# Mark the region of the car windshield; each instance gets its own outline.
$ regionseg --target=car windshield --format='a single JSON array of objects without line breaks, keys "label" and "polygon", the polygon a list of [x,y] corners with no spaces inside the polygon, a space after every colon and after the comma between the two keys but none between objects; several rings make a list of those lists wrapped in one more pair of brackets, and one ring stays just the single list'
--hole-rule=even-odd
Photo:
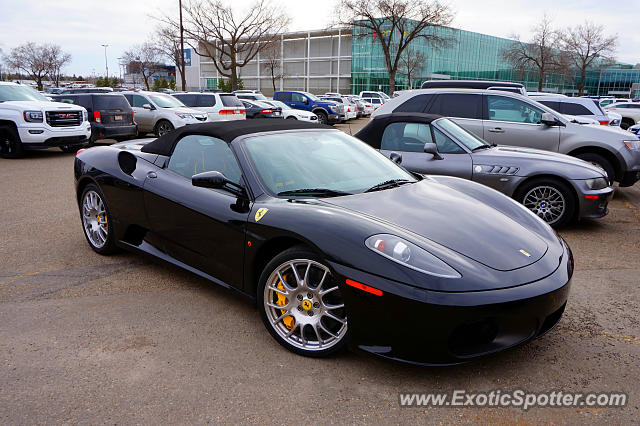
[{"label": "car windshield", "polygon": [[321,99],[314,95],[310,93],[306,92],[300,92],[307,96],[310,100],[315,101],[321,101]]},{"label": "car windshield", "polygon": [[149,97],[158,107],[162,108],[185,107],[185,106],[181,101],[174,97],[169,95],[159,94],[155,94],[153,95],[149,95]]},{"label": "car windshield", "polygon": [[47,98],[33,89],[29,87],[18,85],[10,85],[0,85],[0,102],[11,101],[39,101],[50,102]]},{"label": "car windshield", "polygon": [[487,142],[464,129],[452,121],[448,119],[444,118],[445,119],[440,119],[434,122],[435,125],[441,129],[444,130],[452,136],[458,141],[462,143],[466,146],[472,151],[477,148],[483,146],[490,146]]},{"label": "car windshield", "polygon": [[322,131],[296,131],[249,137],[243,143],[262,181],[272,194],[286,193],[314,189],[318,192],[352,193],[363,192],[372,187],[381,183],[396,180],[415,182],[416,178],[363,142],[339,131]]},{"label": "car windshield", "polygon": [[282,110],[288,110],[292,109],[290,106],[280,101],[273,100],[269,100],[268,103],[274,105],[274,106],[282,108]]}]

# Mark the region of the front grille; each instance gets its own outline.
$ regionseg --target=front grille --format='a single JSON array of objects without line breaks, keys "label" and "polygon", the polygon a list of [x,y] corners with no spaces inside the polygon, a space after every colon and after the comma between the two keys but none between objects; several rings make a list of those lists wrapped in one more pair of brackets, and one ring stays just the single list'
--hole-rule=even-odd
[{"label": "front grille", "polygon": [[69,127],[80,126],[83,121],[83,115],[81,111],[72,111],[68,112],[64,111],[59,112],[47,111],[46,114],[46,120],[48,124],[52,127]]},{"label": "front grille", "polygon": [[344,106],[342,105],[338,105],[337,107],[337,111],[340,113],[344,113]]}]

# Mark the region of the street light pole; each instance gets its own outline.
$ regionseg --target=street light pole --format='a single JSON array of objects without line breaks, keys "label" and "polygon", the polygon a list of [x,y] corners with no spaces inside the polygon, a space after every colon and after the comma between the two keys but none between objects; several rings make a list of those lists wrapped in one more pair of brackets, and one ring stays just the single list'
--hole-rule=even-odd
[{"label": "street light pole", "polygon": [[182,0],[179,0],[179,4],[180,34],[180,49],[181,57],[180,61],[181,87],[182,91],[186,90],[185,64],[184,51],[183,21],[182,16]]},{"label": "street light pole", "polygon": [[104,47],[105,58],[105,62],[106,78],[108,81],[108,70],[107,53],[107,47],[110,45],[106,44],[103,44],[100,46]]}]

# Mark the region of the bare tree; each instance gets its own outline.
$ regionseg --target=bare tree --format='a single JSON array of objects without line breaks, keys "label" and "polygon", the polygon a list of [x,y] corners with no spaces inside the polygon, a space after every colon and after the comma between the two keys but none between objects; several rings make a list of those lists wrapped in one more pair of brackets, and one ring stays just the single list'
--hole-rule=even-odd
[{"label": "bare tree", "polygon": [[57,45],[50,45],[47,52],[48,56],[47,60],[48,64],[47,74],[50,79],[55,82],[55,86],[59,88],[59,84],[61,73],[62,68],[71,61],[71,55],[63,51],[61,47]]},{"label": "bare tree", "polygon": [[515,40],[511,46],[502,53],[503,57],[519,71],[524,72],[528,70],[535,70],[538,75],[538,91],[542,91],[544,83],[548,75],[555,73],[563,72],[566,68],[566,59],[560,49],[560,32],[553,28],[551,19],[545,15],[539,23],[532,28],[533,32],[532,39],[528,42],[521,42],[518,34],[511,37]]},{"label": "bare tree", "polygon": [[583,95],[584,90],[586,73],[590,69],[595,69],[609,66],[615,62],[613,57],[617,44],[617,36],[608,36],[604,34],[604,27],[587,21],[585,23],[572,28],[567,29],[561,36],[562,48],[567,54],[570,66],[580,78],[576,79],[574,73],[568,73],[578,86],[578,96]]},{"label": "bare tree", "polygon": [[[277,7],[269,5],[268,0],[258,0],[242,15],[235,13],[232,7],[225,4],[219,0],[189,0],[184,7],[184,31],[187,38],[187,43],[201,56],[211,58],[218,72],[231,80],[233,90],[238,89],[238,69],[243,67],[252,60],[275,39],[285,30],[290,21],[287,15]],[[169,17],[164,17],[163,21],[170,24],[174,29],[179,29],[179,23]]]},{"label": "bare tree", "polygon": [[263,63],[265,64],[265,68],[269,73],[271,77],[274,93],[276,90],[276,81],[284,77],[284,71],[281,66],[281,57],[280,44],[278,40],[273,40],[264,50],[261,58]]},{"label": "bare tree", "polygon": [[[179,33],[176,33],[174,28],[170,25],[164,24],[156,28],[154,42],[162,56],[164,56],[172,62],[176,66],[176,70],[180,71],[181,76],[185,76],[185,65],[182,59],[182,54]],[[182,90],[186,89],[183,83]],[[182,78],[182,79],[184,83],[184,78]]]},{"label": "bare tree", "polygon": [[40,45],[33,42],[28,42],[10,50],[12,51],[4,58],[6,63],[15,70],[24,72],[26,74],[37,83],[38,90],[43,90],[42,79],[46,76],[49,69],[49,57],[47,45]]},{"label": "bare tree", "polygon": [[162,54],[153,42],[146,42],[140,45],[135,45],[123,54],[124,61],[132,74],[140,73],[147,90],[150,90],[150,86],[149,81],[151,77],[159,71],[159,66],[162,58]]},{"label": "bare tree", "polygon": [[406,48],[415,40],[422,39],[436,47],[440,47],[447,43],[448,39],[437,34],[436,29],[449,24],[452,19],[452,13],[449,6],[436,1],[417,0],[340,0],[335,12],[337,24],[353,26],[358,38],[373,37],[379,42],[382,49],[389,78],[389,92],[395,91],[395,81],[402,55]]},{"label": "bare tree", "polygon": [[400,64],[398,72],[402,75],[406,76],[408,81],[408,89],[412,89],[412,85],[413,79],[422,73],[425,69],[426,57],[422,51],[416,50],[411,47],[408,47],[400,58]]}]

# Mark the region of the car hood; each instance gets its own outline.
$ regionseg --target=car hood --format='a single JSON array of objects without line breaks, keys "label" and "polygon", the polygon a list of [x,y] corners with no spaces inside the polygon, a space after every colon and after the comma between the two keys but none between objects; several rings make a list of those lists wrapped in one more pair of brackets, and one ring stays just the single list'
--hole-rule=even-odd
[{"label": "car hood", "polygon": [[12,109],[19,110],[23,110],[54,111],[58,110],[65,111],[74,111],[83,110],[84,108],[80,106],[71,104],[58,102],[36,101],[7,101],[2,103],[3,108],[11,107]]},{"label": "car hood", "polygon": [[[467,195],[448,186],[427,180],[391,189],[349,196],[324,199],[324,203],[350,210],[385,223],[390,227],[399,227],[410,234],[414,234],[413,242],[419,245],[421,237],[499,271],[509,271],[525,267],[541,259],[548,249],[547,243],[534,232],[503,213],[471,196]],[[422,246],[428,249],[428,244]]]},{"label": "car hood", "polygon": [[556,171],[571,179],[588,179],[598,177],[604,177],[604,173],[602,169],[586,161],[567,155],[549,151],[540,150],[532,148],[509,146],[499,146],[494,148],[477,151],[472,155],[474,165],[486,165],[508,167],[517,167],[521,170],[515,174],[521,176],[527,175],[534,171],[539,173]]}]

